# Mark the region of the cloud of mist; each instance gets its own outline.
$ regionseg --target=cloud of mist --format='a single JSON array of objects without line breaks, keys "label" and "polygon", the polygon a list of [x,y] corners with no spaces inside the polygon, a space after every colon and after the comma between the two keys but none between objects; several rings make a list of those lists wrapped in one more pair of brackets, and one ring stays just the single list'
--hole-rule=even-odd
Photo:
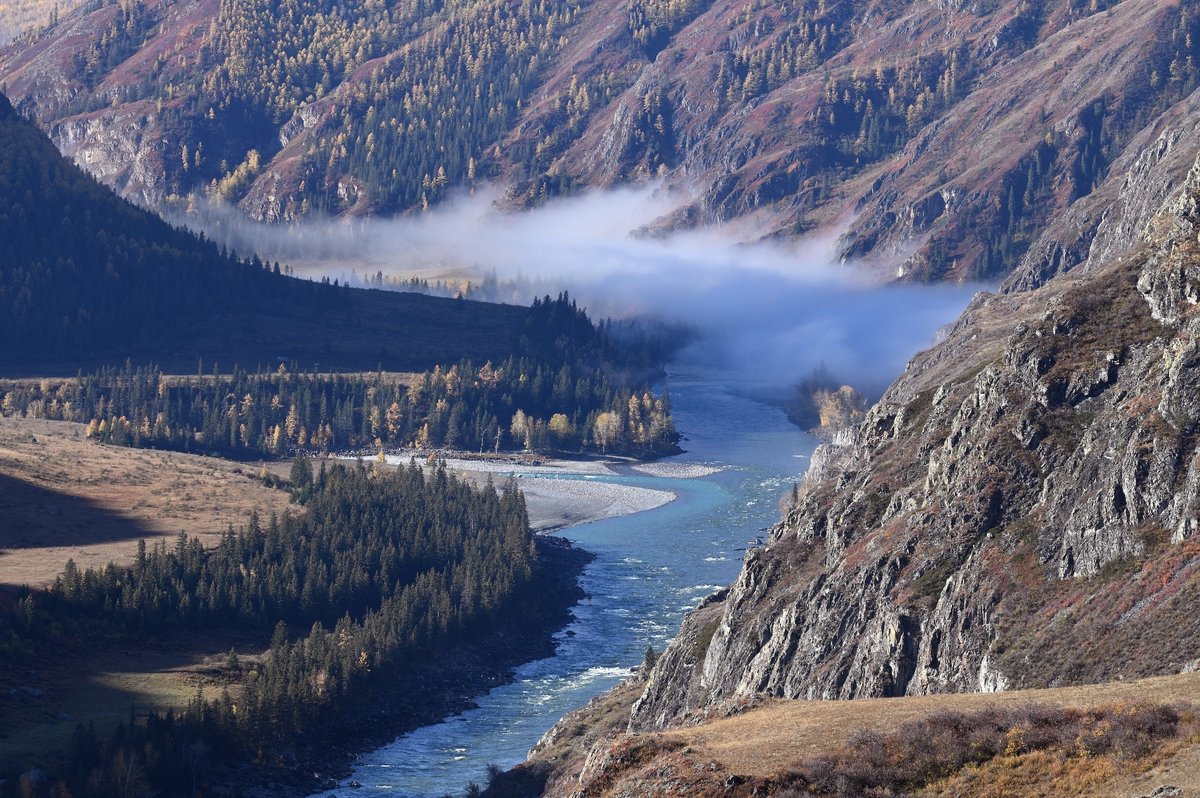
[{"label": "cloud of mist", "polygon": [[833,235],[786,243],[746,243],[734,226],[651,237],[631,234],[678,207],[682,200],[654,187],[593,192],[557,200],[530,211],[506,212],[495,209],[495,193],[481,192],[445,203],[429,214],[389,219],[313,222],[290,226],[252,225],[234,212],[208,211],[201,225],[212,236],[244,252],[254,249],[267,259],[289,262],[298,275],[346,279],[350,274],[430,277],[494,275],[528,289],[528,296],[513,298],[524,303],[541,294],[569,290],[594,317],[649,318],[692,326],[698,336],[682,357],[733,372],[745,384],[762,388],[789,386],[822,364],[836,377],[876,395],[899,373],[912,354],[932,343],[937,330],[954,319],[981,286],[928,286],[888,284],[866,265],[836,264]]}]

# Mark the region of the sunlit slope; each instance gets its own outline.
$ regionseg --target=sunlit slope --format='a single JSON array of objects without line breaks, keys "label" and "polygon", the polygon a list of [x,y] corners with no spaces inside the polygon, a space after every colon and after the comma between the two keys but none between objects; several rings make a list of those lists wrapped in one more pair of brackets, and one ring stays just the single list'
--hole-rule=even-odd
[{"label": "sunlit slope", "polygon": [[[825,796],[889,795],[1028,798],[1124,798],[1150,794],[1163,786],[1178,789],[1160,794],[1190,797],[1200,793],[1200,724],[1193,701],[1200,692],[1200,676],[1189,674],[1101,685],[1001,693],[839,701],[774,700],[724,717],[662,733],[621,734],[618,704],[630,691],[615,691],[580,714],[592,713],[588,734],[572,736],[577,727],[560,724],[560,736],[521,767],[499,778],[485,795],[534,794],[602,797],[626,795]],[[600,723],[617,735],[598,741],[590,735]]]},{"label": "sunlit slope", "polygon": [[59,19],[83,4],[80,0],[0,0],[0,46],[7,44],[19,35],[27,33],[36,33],[57,23]]},{"label": "sunlit slope", "polygon": [[765,3],[555,0],[532,5],[483,0],[338,3],[331,0],[204,0],[182,5],[165,0],[123,1],[74,12],[42,37],[0,54],[0,82],[52,132],[60,147],[122,193],[152,205],[183,204],[192,193],[222,200],[259,219],[288,221],[320,214],[355,216],[419,210],[487,182],[497,182],[515,205],[536,204],[561,193],[660,179],[683,192],[679,206],[652,224],[668,228],[745,221],[748,234],[796,236],[828,225],[844,233],[838,254],[884,262],[911,278],[960,280],[1009,274],[1027,254],[1039,261],[1020,268],[1056,271],[1075,265],[1101,220],[1095,213],[1076,217],[1083,240],[1045,251],[1038,239],[1060,216],[1094,194],[1119,186],[1137,156],[1171,122],[1193,118],[1200,31],[1194,0],[1157,0],[955,3],[932,14],[925,0]]}]

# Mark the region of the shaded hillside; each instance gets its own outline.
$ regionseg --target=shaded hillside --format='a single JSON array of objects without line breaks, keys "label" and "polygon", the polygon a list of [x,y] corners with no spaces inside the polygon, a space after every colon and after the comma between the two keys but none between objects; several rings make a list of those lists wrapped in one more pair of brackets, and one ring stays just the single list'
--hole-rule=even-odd
[{"label": "shaded hillside", "polygon": [[1174,116],[1196,87],[1200,26],[1195,0],[1003,0],[988,4],[805,0],[790,3],[633,0],[572,0],[516,5],[490,0],[334,3],[330,0],[127,0],[115,5],[98,0],[0,54],[0,79],[70,155],[123,193],[158,206],[195,191],[234,202],[255,219],[290,220],[315,211],[352,215],[421,209],[457,188],[497,179],[516,203],[536,203],[553,194],[662,176],[695,200],[658,224],[676,227],[746,218],[767,233],[793,235],[824,225],[847,227],[842,253],[890,262],[917,279],[964,279],[1008,273],[1057,215],[1122,177],[1118,164]]},{"label": "shaded hillside", "polygon": [[500,359],[508,354],[527,311],[519,308],[323,285],[289,278],[255,259],[244,262],[120,199],[63,158],[33,125],[19,117],[0,95],[0,238],[5,244],[0,253],[0,370],[19,373],[72,372],[100,361],[153,360],[190,373],[201,359],[205,367],[268,364],[279,358],[330,368],[422,368],[468,356]]}]

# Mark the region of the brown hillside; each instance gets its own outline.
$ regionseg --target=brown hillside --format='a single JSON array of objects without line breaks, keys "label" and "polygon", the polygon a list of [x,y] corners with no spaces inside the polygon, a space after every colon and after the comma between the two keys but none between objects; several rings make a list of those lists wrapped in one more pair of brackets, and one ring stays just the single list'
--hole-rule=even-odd
[{"label": "brown hillside", "polygon": [[44,586],[60,574],[67,560],[73,558],[82,569],[132,561],[139,541],[172,543],[182,531],[213,544],[230,524],[242,526],[252,509],[266,515],[287,510],[289,502],[286,492],[266,487],[259,479],[259,464],[236,464],[222,459],[180,453],[105,446],[85,438],[83,424],[0,417],[0,513],[6,521],[0,528],[0,585]]},{"label": "brown hillside", "polygon": [[[110,32],[118,5],[71,13],[52,29],[0,52],[0,81],[18,104],[38,119],[65,152],[126,195],[160,207],[191,191],[228,197],[255,219],[291,220],[317,209],[348,215],[403,211],[480,179],[499,179],[517,204],[540,202],[555,193],[661,177],[695,200],[659,224],[670,226],[745,220],[747,235],[795,235],[822,225],[844,231],[842,254],[890,264],[911,278],[956,280],[1009,273],[1038,238],[1094,193],[1115,194],[1132,164],[1165,123],[1195,117],[1187,103],[1196,85],[1200,43],[1193,0],[1100,2],[1007,0],[989,4],[806,0],[786,4],[694,1],[660,8],[656,0],[569,2],[551,40],[546,38],[517,97],[487,111],[508,121],[485,132],[467,121],[459,107],[422,106],[424,87],[386,81],[422,64],[428,48],[450,47],[447,32],[499,13],[494,3],[478,0],[432,12],[386,41],[365,43],[314,0],[304,6],[323,36],[299,52],[309,33],[280,27],[281,65],[266,78],[280,86],[258,86],[240,63],[216,63],[220,43],[262,35],[240,27],[261,10],[254,0],[237,3],[247,17],[229,16],[209,0],[149,0],[136,8],[137,34],[125,42]],[[443,126],[457,113],[461,118],[447,131],[424,171],[400,174],[366,137]],[[1079,264],[1079,244],[1052,261],[1024,267],[1034,281]],[[1074,217],[1085,248],[1101,219]],[[463,79],[486,89],[498,76],[469,72]],[[194,157],[199,142],[206,157],[183,166],[181,150]],[[444,182],[433,174],[452,149]],[[322,71],[329,73],[318,90],[309,84]],[[390,118],[372,122],[372,107]],[[1168,176],[1181,181],[1179,161]]]},{"label": "brown hillside", "polygon": [[[757,796],[860,795],[846,782],[821,785],[810,780],[831,762],[845,761],[847,777],[893,766],[901,778],[914,777],[930,762],[937,763],[918,788],[877,794],[943,796],[1137,798],[1167,787],[1166,795],[1188,798],[1200,796],[1200,727],[1194,703],[1200,692],[1200,676],[1188,674],[1083,687],[847,701],[765,700],[728,708],[730,713],[662,732],[623,733],[620,717],[643,682],[635,678],[562,720],[531,753],[530,761],[498,779],[485,794],[494,798],[525,790],[551,796]],[[888,763],[867,763],[876,746],[891,746]],[[1048,720],[1053,733],[1040,739],[1033,731]],[[1153,717],[1178,717],[1178,721],[1156,729]],[[968,765],[955,764],[954,750],[967,750]],[[1122,740],[1113,748],[1099,742],[1108,735]]]}]

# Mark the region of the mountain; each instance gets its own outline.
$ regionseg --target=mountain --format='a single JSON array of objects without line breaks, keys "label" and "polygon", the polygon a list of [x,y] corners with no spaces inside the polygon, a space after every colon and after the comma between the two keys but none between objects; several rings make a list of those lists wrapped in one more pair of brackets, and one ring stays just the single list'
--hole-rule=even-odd
[{"label": "mountain", "polygon": [[741,220],[758,235],[796,235],[818,227],[838,230],[842,256],[888,262],[910,279],[963,280],[1007,274],[1044,275],[1071,266],[1079,248],[1049,252],[1037,242],[1053,218],[1110,189],[1108,178],[1182,112],[1196,84],[1200,26],[1195,0],[939,0],[791,0],[781,3],[692,0],[564,0],[519,4],[490,0],[409,0],[396,4],[318,0],[95,0],[0,52],[0,82],[70,156],[125,195],[153,206],[181,203],[194,191],[227,200],[255,219],[293,220],[317,211],[347,216],[418,210],[462,187],[493,180],[509,188],[510,203],[537,203],[555,194],[661,178],[693,199],[657,224],[665,228]]},{"label": "mountain", "polygon": [[[627,682],[559,722],[532,751],[531,761],[497,781],[489,795],[732,795],[995,794],[1001,783],[1010,795],[1191,795],[1173,786],[1200,763],[1196,742],[1161,749],[1148,725],[1141,743],[1078,754],[1089,735],[1075,718],[1044,721],[997,707],[1117,706],[1088,717],[1110,731],[1152,707],[1194,701],[1200,658],[1200,157],[1193,116],[1182,115],[1122,166],[1119,188],[1079,206],[1093,216],[1056,217],[1050,225],[1062,253],[1074,247],[1079,266],[1058,276],[1015,274],[1002,293],[979,293],[941,342],[917,356],[862,421],[814,452],[804,483],[762,546],[748,551],[737,580],[691,611],[674,641]],[[1072,728],[1073,742],[1052,755],[1039,748],[1051,738],[1031,731],[1043,722]],[[1106,760],[1103,778],[1086,773],[1076,756],[1108,757],[1117,750],[1141,765]],[[1164,790],[1123,778],[1158,767]],[[961,773],[962,780],[941,791],[920,788]],[[1005,693],[988,702],[964,700],[969,693]],[[1093,231],[1077,244],[1089,217]]]},{"label": "mountain", "polygon": [[[659,727],[688,712],[759,693],[794,698],[855,698],[1056,686],[1176,673],[1200,665],[1200,536],[1200,434],[1198,397],[1200,332],[1194,307],[1200,293],[1200,162],[1191,143],[1192,168],[1185,183],[1145,219],[1143,215],[1163,177],[1154,167],[1126,175],[1124,194],[1108,209],[1105,229],[1137,230],[1103,255],[1035,290],[979,295],[940,344],[918,355],[843,445],[820,448],[796,502],[772,531],[767,545],[750,553],[735,585],[691,616],[680,641],[665,653],[633,711],[634,728]],[[688,639],[709,640],[701,655],[686,645]]]},{"label": "mountain", "polygon": [[0,45],[5,45],[22,34],[35,33],[46,27],[54,26],[60,17],[81,4],[76,0],[49,1],[45,0],[5,0],[0,6]]},{"label": "mountain", "polygon": [[35,126],[19,116],[0,94],[0,239],[6,244],[0,251],[0,370],[18,374],[71,373],[98,363],[152,360],[189,373],[201,359],[206,367],[272,365],[280,357],[308,368],[313,362],[332,368],[412,370],[456,362],[463,357],[503,359],[508,354],[528,313],[526,309],[389,292],[360,290],[293,279],[257,259],[243,260],[121,199],[64,158]]}]

